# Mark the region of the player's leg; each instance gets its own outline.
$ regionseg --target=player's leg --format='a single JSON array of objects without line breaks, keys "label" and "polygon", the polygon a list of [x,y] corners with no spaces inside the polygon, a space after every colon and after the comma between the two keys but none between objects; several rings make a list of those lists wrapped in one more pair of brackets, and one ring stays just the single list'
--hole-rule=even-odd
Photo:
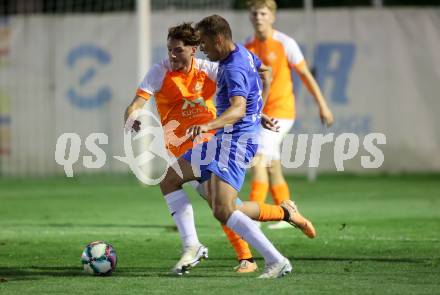
[{"label": "player's leg", "polygon": [[[301,229],[309,237],[313,238],[315,234],[309,234],[315,231],[310,221],[309,221],[300,214],[298,209],[292,201],[286,202],[288,201],[283,202],[279,205],[274,205],[261,203],[250,201],[241,201],[238,197],[236,203],[238,209],[252,219],[256,221],[266,222],[269,221],[285,221],[289,223],[293,226]],[[196,181],[192,182],[192,184],[199,193],[208,203],[212,209],[212,201],[210,195],[207,193],[208,189],[206,188],[207,181],[201,184]],[[243,255],[238,255],[239,260],[246,259],[247,252],[243,252]],[[235,236],[228,236],[228,240],[240,238],[235,233]],[[304,223],[308,225],[306,229]]]},{"label": "player's leg", "polygon": [[278,123],[280,127],[279,132],[274,132],[263,128],[259,130],[258,139],[259,144],[257,154],[254,159],[252,169],[251,167],[252,176],[252,180],[250,197],[250,201],[264,203],[269,189],[269,184],[272,184],[272,180],[269,171],[273,159],[277,156],[278,161],[280,158],[280,146],[285,135],[290,129],[293,123],[291,120],[287,120],[277,119]]},{"label": "player's leg", "polygon": [[[293,226],[302,230],[304,234],[311,238],[316,237],[316,232],[312,223],[300,213],[295,203],[289,200],[284,201],[279,205],[273,205],[250,201],[241,201],[238,197],[236,203],[238,209],[252,219],[256,221],[266,222],[269,221],[281,221],[289,227]],[[254,268],[252,256],[250,249],[246,242],[241,239],[238,235],[223,225],[223,229],[237,254],[239,261],[248,260],[251,264],[244,262],[248,267],[252,269]],[[206,181],[201,184],[195,180],[192,184],[201,196],[207,201],[212,209],[212,201],[211,196],[208,192],[209,188]],[[249,269],[245,269],[241,268],[242,272],[248,272]]]},{"label": "player's leg", "polygon": [[266,265],[265,270],[261,277],[266,278],[273,278],[280,277],[292,271],[290,263],[273,245],[267,238],[260,229],[250,218],[240,211],[236,209],[237,190],[229,184],[213,173],[210,179],[210,189],[213,201],[213,214],[220,222],[226,225],[241,236],[258,251],[264,257]]},{"label": "player's leg", "polygon": [[283,174],[281,163],[278,157],[277,159],[272,159],[271,163],[267,169],[270,181],[270,189],[274,203],[274,204],[279,205],[284,201],[289,199],[290,195],[289,188]]},{"label": "player's leg", "polygon": [[182,175],[181,178],[173,168],[169,168],[165,177],[160,184],[160,187],[163,194],[171,215],[176,225],[182,242],[183,250],[183,254],[181,258],[177,263],[172,270],[176,274],[181,275],[197,264],[202,258],[208,258],[208,249],[199,242],[195,226],[193,209],[189,199],[182,187],[183,183],[196,179],[195,178],[191,164],[183,158],[179,158],[177,163],[181,169]]},{"label": "player's leg", "polygon": [[300,213],[297,207],[294,202],[290,200],[286,200],[279,205],[274,205],[254,202],[250,201],[244,202],[236,208],[254,220],[263,222],[272,221],[277,221],[282,222],[288,226],[292,226],[299,229],[306,235],[310,238],[316,237],[316,231],[312,223]]},{"label": "player's leg", "polygon": [[290,199],[290,195],[289,188],[284,178],[282,171],[281,165],[279,160],[273,160],[270,168],[269,169],[269,174],[272,181],[271,184],[271,191],[273,199],[275,204],[279,205],[290,212],[292,212],[291,217],[282,219],[284,220],[268,226],[269,229],[281,229],[290,227],[292,225],[302,230],[308,237],[313,238],[316,236],[316,232],[311,222],[305,218],[299,213],[298,209],[294,203]]},{"label": "player's leg", "polygon": [[[257,202],[261,204],[265,203],[267,195],[269,188],[269,178],[267,170],[267,166],[271,163],[265,155],[267,151],[262,150],[262,145],[260,145],[258,152],[253,159],[253,164],[251,168],[250,167],[252,177],[250,194],[249,199],[250,201]],[[265,134],[270,131],[261,129],[258,135],[258,142],[264,141],[266,136]],[[259,227],[261,225],[258,221],[256,223]],[[266,149],[271,149],[271,147],[266,146]]]},{"label": "player's leg", "polygon": [[228,240],[232,246],[236,254],[236,257],[238,261],[238,265],[234,267],[235,271],[238,273],[247,273],[254,272],[258,270],[258,266],[254,259],[253,255],[250,249],[249,244],[231,229],[227,225],[222,225],[222,228]]},{"label": "player's leg", "polygon": [[[281,164],[279,159],[275,160],[272,160],[270,166],[267,170],[269,175],[270,183],[270,189],[274,204],[279,205],[286,201],[290,199],[290,195],[289,188],[285,179],[283,175]],[[288,223],[281,221],[274,224],[268,226],[269,229],[281,229],[291,227]]]},{"label": "player's leg", "polygon": [[[233,231],[225,225],[222,225],[222,228],[234,250],[236,254],[239,265],[235,268],[236,272],[241,273],[247,273],[257,271],[258,267],[254,259],[248,243]],[[212,201],[208,191],[209,190],[207,181],[200,183],[197,181],[191,181],[190,184],[194,187],[201,197],[205,199],[208,203],[208,204],[212,209]],[[238,198],[236,202],[240,204],[242,203]]]},{"label": "player's leg", "polygon": [[267,194],[269,187],[269,181],[267,169],[267,162],[263,154],[258,153],[253,160],[253,166],[250,168],[252,177],[251,188],[249,199],[255,202],[264,203],[266,199]]},{"label": "player's leg", "polygon": [[196,180],[193,169],[190,163],[184,157],[180,157],[175,165],[181,170],[181,177],[174,167],[169,167],[166,174],[164,178],[160,183],[160,187],[162,194],[166,196],[171,193],[182,189],[182,186],[184,183]]},{"label": "player's leg", "polygon": [[[262,150],[271,160],[270,165],[267,165],[267,169],[270,186],[270,190],[274,204],[279,205],[290,199],[290,195],[289,188],[283,174],[280,158],[280,153],[282,142],[285,137],[293,126],[294,122],[293,120],[277,119],[279,127],[279,133],[274,133],[266,134],[266,138],[263,140],[269,140],[272,144],[272,149],[264,148]],[[268,226],[269,229],[281,229],[291,227],[285,222],[282,221]]]},{"label": "player's leg", "polygon": [[[270,186],[270,190],[275,204],[280,205],[282,201],[288,200],[290,196],[288,187],[285,179],[283,173],[280,159],[281,157],[280,151],[283,140],[290,130],[294,124],[294,120],[277,119],[279,127],[279,132],[274,132],[268,131],[263,134],[263,142],[261,150],[268,160],[270,157],[270,165],[267,165],[267,170]],[[265,143],[270,142],[270,149]]]},{"label": "player's leg", "polygon": [[250,201],[245,201],[236,207],[239,210],[255,221],[260,221],[264,222],[271,221],[278,221],[283,220],[288,217],[288,212],[278,205],[273,205]]}]

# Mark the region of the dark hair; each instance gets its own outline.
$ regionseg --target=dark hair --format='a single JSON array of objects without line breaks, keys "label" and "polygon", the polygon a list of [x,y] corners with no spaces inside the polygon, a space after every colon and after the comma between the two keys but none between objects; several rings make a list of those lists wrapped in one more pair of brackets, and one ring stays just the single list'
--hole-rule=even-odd
[{"label": "dark hair", "polygon": [[218,15],[212,15],[202,19],[199,23],[196,24],[196,30],[201,31],[205,34],[211,36],[223,35],[226,39],[232,40],[232,33],[229,24],[225,19]]},{"label": "dark hair", "polygon": [[169,28],[168,33],[167,39],[181,40],[185,46],[195,46],[199,45],[199,39],[198,34],[197,34],[195,29],[193,28],[191,23],[182,23],[182,24]]}]

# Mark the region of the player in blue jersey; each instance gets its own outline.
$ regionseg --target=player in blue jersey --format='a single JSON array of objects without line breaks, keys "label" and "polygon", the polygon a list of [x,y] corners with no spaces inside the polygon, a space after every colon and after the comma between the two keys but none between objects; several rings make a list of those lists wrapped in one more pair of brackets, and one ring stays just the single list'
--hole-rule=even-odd
[{"label": "player in blue jersey", "polygon": [[[257,225],[247,216],[237,209],[236,200],[244,180],[245,170],[254,156],[258,147],[257,140],[257,134],[262,122],[262,114],[261,81],[257,70],[261,65],[259,59],[243,47],[233,42],[230,27],[226,20],[216,14],[205,18],[197,24],[196,28],[200,34],[201,48],[211,61],[219,61],[217,84],[217,117],[205,124],[191,126],[187,132],[194,138],[200,136],[212,130],[217,130],[215,137],[209,141],[198,145],[179,158],[177,163],[180,169],[169,169],[160,185],[162,193],[170,201],[169,205],[172,215],[177,214],[181,215],[183,223],[185,218],[181,208],[184,204],[185,194],[182,189],[182,184],[195,179],[206,183],[206,188],[214,215],[221,223],[226,225],[259,251],[265,260],[265,269],[260,278],[277,278],[291,272],[292,268],[290,263],[272,244],[265,236]],[[268,117],[263,117],[263,123],[268,127],[276,128],[274,124]],[[194,236],[195,232],[189,227],[187,234],[182,226],[182,232],[189,237]],[[198,251],[204,251],[201,246]]]}]

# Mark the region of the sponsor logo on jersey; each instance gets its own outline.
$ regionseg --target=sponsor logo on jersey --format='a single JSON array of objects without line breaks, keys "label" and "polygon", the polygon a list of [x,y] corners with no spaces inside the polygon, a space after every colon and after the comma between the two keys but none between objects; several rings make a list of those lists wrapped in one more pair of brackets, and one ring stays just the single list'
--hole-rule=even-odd
[{"label": "sponsor logo on jersey", "polygon": [[185,98],[183,98],[184,103],[182,107],[182,115],[184,118],[193,117],[201,113],[204,113],[208,108],[203,97],[198,97],[198,98],[194,100],[190,100]]}]

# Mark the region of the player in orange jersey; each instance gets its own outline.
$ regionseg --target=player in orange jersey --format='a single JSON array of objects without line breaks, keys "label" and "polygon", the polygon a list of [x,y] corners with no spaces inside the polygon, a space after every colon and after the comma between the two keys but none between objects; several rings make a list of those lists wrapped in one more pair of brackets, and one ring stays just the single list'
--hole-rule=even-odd
[{"label": "player in orange jersey", "polygon": [[[167,150],[177,158],[194,146],[192,140],[186,137],[186,131],[190,125],[209,123],[215,116],[215,109],[212,99],[216,89],[217,63],[199,59],[194,57],[199,42],[194,30],[190,24],[186,23],[169,29],[167,46],[168,50],[168,58],[154,65],[145,77],[137,91],[136,96],[125,112],[125,118],[126,126],[131,130],[140,131],[140,122],[129,117],[136,110],[142,108],[147,100],[154,94],[162,126],[170,126],[170,122],[178,122],[177,127],[173,131],[165,130],[165,141]],[[166,199],[171,214],[180,234],[184,249],[182,257],[172,270],[176,273],[182,274],[200,261],[203,257],[207,257],[207,248],[199,242],[195,228],[193,214],[193,210],[188,198],[186,196],[178,199]],[[294,206],[287,205],[283,207],[245,202],[240,207],[243,212],[250,217],[262,221],[288,220],[294,226],[302,226],[306,220],[299,214]],[[255,271],[257,267],[247,243],[227,227],[222,226],[236,253],[240,263],[236,271],[241,273]],[[197,182],[192,182],[192,184],[203,197],[207,198],[205,191]]]},{"label": "player in orange jersey", "polygon": [[[260,133],[260,145],[255,161],[256,165],[252,169],[253,176],[250,200],[264,203],[269,187],[275,204],[281,204],[290,198],[289,188],[283,176],[280,158],[280,150],[282,141],[293,125],[296,113],[291,74],[292,67],[296,71],[307,88],[314,98],[319,110],[319,115],[323,124],[330,126],[333,122],[333,116],[318,85],[310,72],[299,47],[295,40],[273,28],[277,6],[275,0],[251,0],[247,2],[250,12],[250,18],[255,34],[247,39],[245,43],[246,48],[257,55],[264,64],[272,68],[272,80],[267,100],[262,112],[276,119],[280,128],[278,134],[262,129]],[[276,224],[270,225],[269,228],[283,228],[290,225],[281,221]]]}]

